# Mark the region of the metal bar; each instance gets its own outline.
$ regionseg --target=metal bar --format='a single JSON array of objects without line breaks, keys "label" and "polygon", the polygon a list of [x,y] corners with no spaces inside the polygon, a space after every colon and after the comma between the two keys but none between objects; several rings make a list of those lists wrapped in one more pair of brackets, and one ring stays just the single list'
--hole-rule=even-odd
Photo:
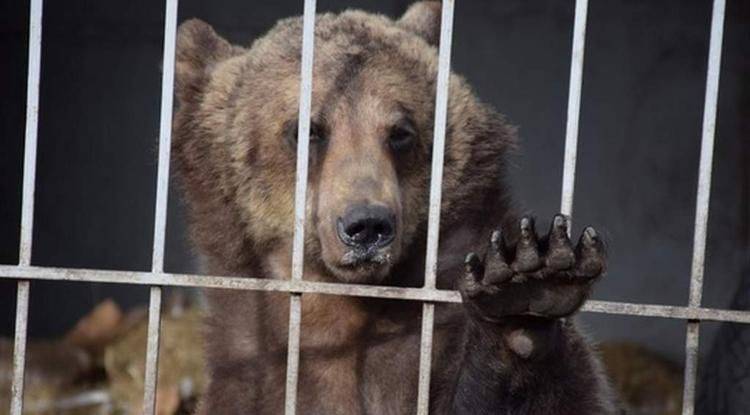
[{"label": "metal bar", "polygon": [[19,281],[17,285],[17,293],[15,331],[13,362],[13,378],[11,392],[11,402],[10,411],[11,415],[21,415],[23,411],[24,381],[27,330],[29,298],[29,291],[30,285],[29,281]]},{"label": "metal bar", "polygon": [[301,323],[301,296],[298,294],[292,294],[290,298],[288,339],[287,358],[286,388],[285,403],[285,414],[290,415],[296,414],[297,387],[298,385],[299,371],[300,341]]},{"label": "metal bar", "polygon": [[[319,282],[311,281],[297,281],[239,277],[121,271],[40,267],[25,267],[0,265],[0,279],[42,280],[55,281],[107,283],[117,284],[152,285],[247,290],[292,293],[313,293],[333,295],[447,303],[461,303],[459,292],[449,290]],[[594,313],[687,320],[727,322],[750,324],[750,311],[718,309],[701,307],[691,307],[588,300],[581,311]]]},{"label": "metal bar", "polygon": [[684,386],[683,393],[683,407],[682,411],[683,415],[693,415],[694,411],[695,394],[696,390],[696,382],[698,370],[699,334],[699,322],[690,320],[687,324],[685,351]]},{"label": "metal bar", "polygon": [[[716,119],[725,11],[725,0],[714,0],[713,5],[704,108],[703,125],[696,206],[695,224],[689,302],[690,307],[700,307],[702,296],[711,184],[714,143],[715,139]],[[698,321],[691,321],[687,323],[686,344],[686,356],[684,378],[683,401],[683,415],[694,415],[696,379],[698,375],[699,332],[700,326]]]},{"label": "metal bar", "polygon": [[[157,175],[157,189],[156,193],[154,233],[152,257],[152,274],[163,274],[164,264],[165,240],[168,194],[173,104],[174,72],[178,0],[166,0],[165,9],[161,103],[158,170]],[[158,382],[158,371],[162,293],[161,286],[152,286],[150,290],[150,298],[148,332],[146,359],[144,375],[144,384],[143,413],[149,415],[156,414],[156,394]]]},{"label": "metal bar", "polygon": [[461,302],[458,292],[447,290],[433,290],[421,288],[412,288],[319,282],[311,281],[298,281],[255,278],[143,272],[42,267],[24,267],[0,265],[0,279],[20,279],[125,284],[230,289],[294,293],[313,293],[348,296],[442,302]]},{"label": "metal bar", "polygon": [[442,1],[441,27],[436,94],[433,140],[433,153],[431,169],[431,180],[429,206],[427,242],[425,266],[425,288],[435,288],[440,222],[440,212],[442,193],[442,184],[448,97],[449,91],[450,67],[454,0]]},{"label": "metal bar", "polygon": [[157,174],[157,186],[155,206],[155,219],[152,258],[152,271],[159,273],[163,272],[168,193],[172,124],[175,52],[178,0],[166,0],[165,11],[162,77],[158,169]]},{"label": "metal bar", "polygon": [[[306,214],[306,195],[308,176],[309,146],[309,135],[311,120],[312,83],[316,0],[305,0],[304,5],[301,61],[297,148],[295,195],[294,232],[292,259],[292,271],[291,280],[297,282],[302,280],[304,268],[304,229]],[[294,415],[296,410],[300,347],[301,315],[301,301],[300,294],[293,293],[290,299],[287,359],[285,410],[285,415]]]},{"label": "metal bar", "polygon": [[433,344],[434,324],[434,315],[435,303],[423,303],[422,327],[420,340],[420,353],[418,385],[418,399],[417,414],[424,415],[428,414],[429,410],[429,389],[431,377],[431,364]]},{"label": "metal bar", "polygon": [[34,199],[37,152],[40,71],[41,57],[42,13],[42,0],[32,0],[30,6],[28,61],[27,94],[24,165],[21,227],[19,261],[19,265],[26,266],[30,265],[33,233]]},{"label": "metal bar", "polygon": [[[425,266],[424,289],[434,289],[436,285],[442,190],[442,186],[449,89],[454,7],[454,0],[443,0],[442,4],[438,62],[433,140],[433,151],[432,160],[427,239]],[[434,325],[434,304],[426,303],[423,306],[422,329],[420,343],[420,359],[418,383],[417,411],[418,415],[426,415],[429,411],[429,394],[431,371],[431,362]]]},{"label": "metal bar", "polygon": [[572,216],[573,205],[579,124],[583,68],[585,49],[585,41],[588,0],[576,0],[575,15],[569,87],[568,104],[563,177],[561,203],[560,212],[568,216]]},{"label": "metal bar", "polygon": [[148,315],[148,327],[147,350],[145,366],[143,414],[156,414],[156,393],[158,382],[158,370],[160,334],[162,291],[160,286],[152,286],[150,290],[150,301]]},{"label": "metal bar", "polygon": [[[41,67],[41,45],[43,5],[42,0],[31,0],[29,20],[27,94],[23,183],[21,229],[19,248],[19,266],[30,266],[33,236],[34,198],[36,169],[38,126],[40,71]],[[23,409],[26,346],[27,340],[30,281],[19,281],[17,285],[17,293],[13,364],[13,374],[11,392],[10,415],[22,415]]]},{"label": "metal bar", "polygon": [[706,242],[711,184],[713,155],[715,136],[716,118],[723,35],[723,29],[725,9],[725,0],[715,0],[713,7],[706,87],[703,122],[702,140],[697,194],[696,201],[696,209],[690,291],[690,305],[695,307],[700,306],[702,295]]}]

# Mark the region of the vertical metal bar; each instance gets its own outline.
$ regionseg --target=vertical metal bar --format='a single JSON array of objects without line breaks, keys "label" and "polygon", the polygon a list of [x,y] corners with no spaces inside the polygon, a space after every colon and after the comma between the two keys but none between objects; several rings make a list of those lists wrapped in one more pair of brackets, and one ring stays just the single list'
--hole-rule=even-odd
[{"label": "vertical metal bar", "polygon": [[173,104],[174,70],[178,0],[166,0],[166,7],[164,29],[163,62],[161,93],[160,126],[159,141],[159,152],[157,178],[157,186],[155,206],[155,219],[152,258],[152,272],[157,273],[163,272],[165,245],[165,236],[169,179]]},{"label": "vertical metal bar", "polygon": [[435,288],[440,223],[443,169],[448,97],[449,92],[450,66],[452,40],[454,0],[442,1],[441,28],[437,80],[433,143],[433,153],[431,169],[431,180],[428,221],[427,248],[425,266],[425,288]]},{"label": "vertical metal bar", "polygon": [[427,415],[429,412],[429,398],[431,375],[432,352],[433,344],[434,322],[434,311],[435,307],[434,303],[424,303],[423,308],[419,363],[417,415]]},{"label": "vertical metal bar", "polygon": [[162,297],[161,287],[155,286],[150,287],[150,297],[148,323],[147,352],[146,356],[144,386],[143,414],[152,415],[156,413],[156,394],[158,379],[159,344],[160,340],[160,320]]},{"label": "vertical metal bar", "polygon": [[[313,65],[315,18],[316,0],[305,0],[304,4],[299,106],[297,158],[296,169],[294,225],[294,233],[292,259],[292,280],[301,280],[303,276],[304,264],[304,228],[306,213],[306,195],[308,176],[309,144],[309,136],[311,112]],[[293,293],[290,297],[285,406],[285,415],[295,415],[296,409],[300,346],[301,314],[301,294]]]},{"label": "vertical metal bar", "polygon": [[14,354],[13,357],[13,377],[11,393],[11,404],[10,411],[11,415],[21,415],[23,410],[24,377],[27,334],[27,327],[29,296],[29,291],[30,285],[29,281],[19,281],[17,287],[16,319],[15,324]]},{"label": "vertical metal bar", "polygon": [[[440,37],[433,140],[433,155],[432,160],[427,242],[425,266],[425,288],[434,289],[436,285],[437,273],[437,260],[438,252],[442,190],[446,125],[448,104],[454,8],[455,0],[444,0],[442,3]],[[434,321],[434,303],[424,303],[423,308],[418,385],[418,391],[417,414],[426,415],[429,410],[429,392],[431,373],[431,361],[433,341]]]},{"label": "vertical metal bar", "polygon": [[560,212],[568,216],[572,215],[574,192],[580,110],[583,68],[585,49],[585,42],[588,0],[576,0],[575,15],[569,87],[568,104],[563,179]]},{"label": "vertical metal bar", "polygon": [[[28,55],[27,97],[25,137],[21,231],[19,249],[19,266],[27,266],[31,265],[31,256],[33,233],[34,199],[37,150],[39,99],[39,89],[41,62],[41,45],[43,4],[42,0],[31,0],[30,5]],[[27,335],[30,283],[26,281],[19,281],[17,287],[17,296],[13,364],[13,373],[11,393],[10,415],[22,415],[23,409],[25,362]]]},{"label": "vertical metal bar", "polygon": [[718,94],[725,8],[725,0],[715,0],[713,7],[705,98],[700,163],[696,203],[696,210],[690,290],[690,306],[696,307],[700,306],[702,294],[706,241],[711,185],[712,169]]},{"label": "vertical metal bar", "polygon": [[[159,147],[159,156],[157,178],[157,187],[155,207],[155,217],[152,262],[152,273],[162,273],[164,266],[165,235],[168,193],[172,122],[175,50],[178,0],[167,0],[165,6],[163,58]],[[158,370],[162,292],[161,287],[153,286],[150,290],[150,296],[147,351],[145,366],[144,385],[143,413],[148,415],[156,413],[156,392],[158,380]]]},{"label": "vertical metal bar", "polygon": [[694,411],[695,396],[698,367],[699,337],[699,321],[688,321],[687,326],[685,349],[685,359],[683,401],[683,415],[693,415]]},{"label": "vertical metal bar", "polygon": [[[700,307],[702,296],[707,232],[711,185],[713,155],[715,136],[717,107],[725,11],[725,0],[714,0],[713,6],[704,109],[701,149],[697,195],[692,265],[691,272],[689,307]],[[686,357],[684,378],[683,403],[683,415],[693,415],[696,381],[698,371],[699,321],[689,321],[687,325],[686,342]]]},{"label": "vertical metal bar", "polygon": [[39,92],[41,53],[42,9],[42,0],[32,0],[30,8],[28,59],[27,98],[25,137],[25,143],[22,210],[20,243],[19,262],[21,266],[30,266],[33,232],[34,200],[37,149],[38,116],[39,108]]},{"label": "vertical metal bar", "polygon": [[291,294],[290,301],[289,317],[288,346],[285,400],[285,415],[292,415],[296,414],[297,391],[299,373],[300,340],[301,322],[301,294]]}]

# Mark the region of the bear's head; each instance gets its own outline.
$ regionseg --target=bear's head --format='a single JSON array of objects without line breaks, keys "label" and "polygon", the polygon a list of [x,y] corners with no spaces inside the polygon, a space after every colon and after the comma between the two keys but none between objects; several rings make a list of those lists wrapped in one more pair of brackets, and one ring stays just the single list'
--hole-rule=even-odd
[{"label": "bear's head", "polygon": [[[316,16],[305,243],[306,267],[315,267],[344,282],[383,283],[394,265],[403,262],[409,249],[424,239],[428,213],[437,69],[437,46],[440,23],[440,2],[415,3],[399,21],[358,11]],[[248,48],[231,45],[206,24],[194,19],[181,25],[178,35],[176,66],[176,94],[178,102],[173,143],[175,159],[186,196],[192,237],[211,263],[227,272],[252,275],[252,269],[273,251],[289,253],[292,239],[302,30],[301,17],[283,20]],[[498,199],[504,152],[513,142],[513,132],[498,114],[479,102],[461,77],[451,74],[442,203],[442,230],[452,230],[467,215],[494,208],[486,204]]]}]

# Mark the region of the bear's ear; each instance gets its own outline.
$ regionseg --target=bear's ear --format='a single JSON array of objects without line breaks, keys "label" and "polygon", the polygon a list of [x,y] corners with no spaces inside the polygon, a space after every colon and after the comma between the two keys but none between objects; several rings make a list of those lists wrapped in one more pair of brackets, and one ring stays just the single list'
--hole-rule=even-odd
[{"label": "bear's ear", "polygon": [[178,100],[182,102],[192,100],[199,94],[208,77],[207,77],[214,65],[240,52],[241,48],[233,46],[217,34],[210,25],[198,19],[190,19],[181,24],[178,29],[176,43],[175,70],[175,90]]},{"label": "bear's ear", "polygon": [[425,39],[430,45],[437,46],[439,42],[441,17],[441,2],[437,1],[422,1],[416,3],[409,7],[405,14],[398,20],[397,24],[401,27],[418,35]]}]

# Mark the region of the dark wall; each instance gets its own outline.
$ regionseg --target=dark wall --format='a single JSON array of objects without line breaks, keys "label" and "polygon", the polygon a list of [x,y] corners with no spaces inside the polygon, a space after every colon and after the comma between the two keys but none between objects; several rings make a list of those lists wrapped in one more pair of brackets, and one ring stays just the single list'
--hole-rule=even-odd
[{"label": "dark wall", "polygon": [[[687,303],[711,1],[600,0],[589,5],[574,221],[577,227],[590,223],[605,232],[611,248],[609,274],[596,290],[595,299],[682,305]],[[46,2],[44,12],[39,139],[33,264],[49,266],[144,270],[150,268],[158,127],[163,14],[162,2],[139,0],[111,2],[76,0],[67,2]],[[512,169],[514,191],[543,223],[559,209],[574,1],[458,1],[455,19],[453,69],[467,77],[480,95],[519,125],[523,144]],[[750,18],[742,2],[728,2],[720,97],[704,305],[726,307],[740,279],[748,250],[748,69]],[[0,262],[11,264],[17,261],[25,102],[28,11],[25,2],[1,0],[0,11],[0,133]],[[145,301],[148,289],[123,285],[32,283],[31,335],[58,336],[102,298],[114,297],[126,307]],[[182,0],[178,18],[202,17],[232,41],[245,44],[265,31],[279,18],[302,13],[301,1],[263,2]],[[583,319],[597,339],[624,338],[638,340],[678,358],[682,355],[683,322],[586,314]],[[166,269],[176,271],[193,271],[193,258],[184,237],[179,196],[170,194]],[[320,10],[340,10],[350,6],[397,16],[407,7],[409,1],[366,1],[320,0]],[[0,333],[12,334],[15,285],[0,282]]]}]

